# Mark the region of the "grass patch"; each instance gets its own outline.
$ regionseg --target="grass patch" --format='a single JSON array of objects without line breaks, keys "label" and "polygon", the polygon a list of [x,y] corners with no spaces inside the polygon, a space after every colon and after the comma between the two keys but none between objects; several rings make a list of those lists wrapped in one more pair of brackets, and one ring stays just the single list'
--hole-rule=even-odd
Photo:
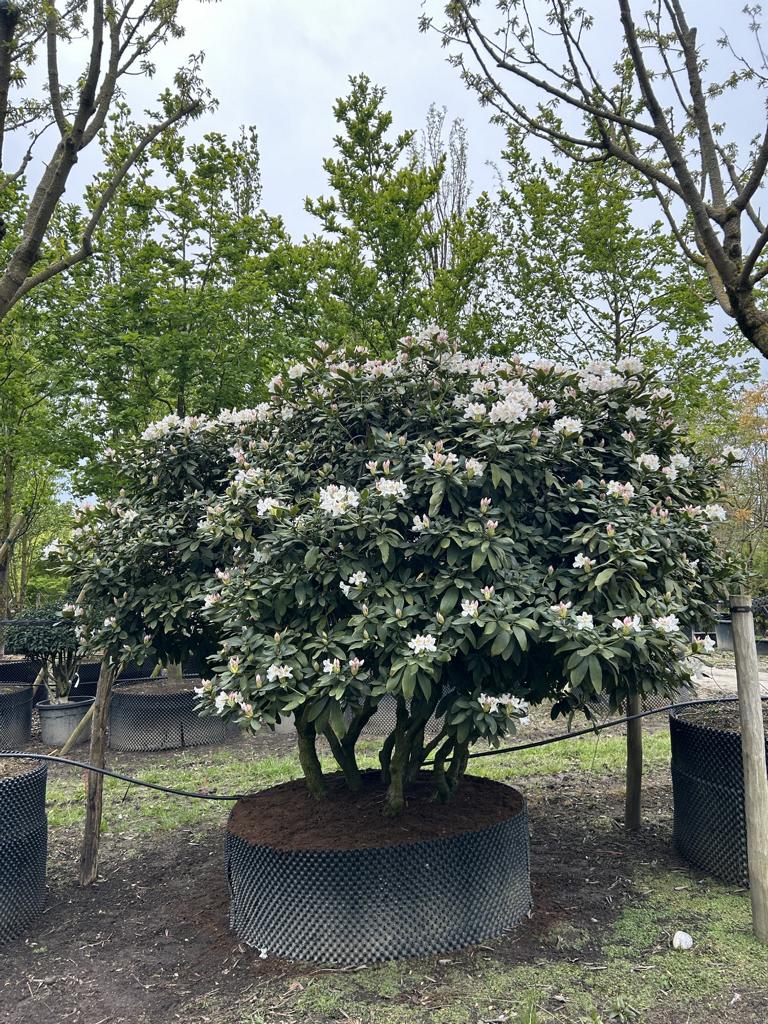
[{"label": "grass patch", "polygon": [[[178,789],[216,793],[248,793],[299,777],[301,773],[296,755],[252,757],[246,748],[237,746],[201,751],[190,750],[168,754],[112,758],[109,767],[143,780]],[[625,743],[624,737],[599,734],[538,748],[477,759],[471,762],[470,773],[501,781],[520,783],[524,779],[572,772],[618,776],[624,771]],[[133,831],[142,833],[224,821],[230,805],[224,802],[185,799],[129,785],[107,777],[104,789],[104,831]],[[84,797],[82,774],[63,768],[49,774],[49,822],[53,828],[75,826],[82,820]],[[658,732],[645,737],[645,761],[648,770],[668,764],[669,756],[669,734]],[[378,768],[377,745],[365,742],[361,747],[360,765],[367,768]],[[328,758],[324,758],[324,768],[331,772],[336,765]]]}]

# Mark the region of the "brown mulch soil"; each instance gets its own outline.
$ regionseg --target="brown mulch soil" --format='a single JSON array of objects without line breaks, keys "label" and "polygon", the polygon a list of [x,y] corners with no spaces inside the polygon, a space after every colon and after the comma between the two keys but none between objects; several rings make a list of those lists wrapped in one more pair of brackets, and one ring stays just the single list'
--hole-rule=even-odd
[{"label": "brown mulch soil", "polygon": [[515,816],[522,809],[522,798],[512,787],[481,778],[466,777],[451,801],[450,810],[433,799],[434,781],[426,777],[412,786],[406,811],[395,819],[385,817],[382,812],[384,796],[379,772],[365,772],[361,792],[353,793],[348,790],[342,776],[333,776],[328,780],[326,800],[320,801],[310,795],[303,779],[269,788],[237,802],[227,828],[247,841],[285,851],[312,850],[356,850],[422,842],[481,830]]},{"label": "brown mulch soil", "polygon": [[[680,712],[680,716],[683,720],[716,729],[724,730],[741,733],[741,726],[738,701],[721,704],[706,704],[685,709]],[[765,733],[768,737],[768,702],[764,701],[762,709]]]},{"label": "brown mulch soil", "polygon": [[21,776],[31,772],[40,765],[41,761],[26,759],[0,759],[0,779],[4,779]]}]

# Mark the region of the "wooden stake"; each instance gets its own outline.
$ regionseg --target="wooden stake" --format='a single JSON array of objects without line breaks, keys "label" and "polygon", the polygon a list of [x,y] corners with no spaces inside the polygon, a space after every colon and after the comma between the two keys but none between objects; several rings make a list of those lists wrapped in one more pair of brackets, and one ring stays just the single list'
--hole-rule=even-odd
[{"label": "wooden stake", "polygon": [[[92,884],[97,878],[102,813],[103,777],[100,773],[88,772],[87,779],[86,815],[80,863],[80,884],[84,886]],[[93,723],[90,747],[89,763],[95,767],[105,767],[109,709],[113,682],[117,673],[117,666],[113,664],[110,654],[106,653],[102,659],[97,687],[96,698],[93,707]]]},{"label": "wooden stake", "polygon": [[95,702],[88,708],[86,713],[78,723],[69,737],[59,751],[52,751],[59,756],[65,756],[78,741],[93,720],[94,716]]},{"label": "wooden stake", "polygon": [[[639,831],[641,824],[641,806],[643,763],[642,719],[636,719],[627,723],[627,754],[625,808],[624,828],[630,831]],[[633,694],[628,697],[627,704],[627,715],[631,716],[642,712],[642,703],[639,694]]]},{"label": "wooden stake", "polygon": [[760,689],[751,595],[733,595],[730,600],[741,726],[742,756],[743,761],[748,863],[754,935],[768,945],[768,775],[766,769],[766,745]]}]

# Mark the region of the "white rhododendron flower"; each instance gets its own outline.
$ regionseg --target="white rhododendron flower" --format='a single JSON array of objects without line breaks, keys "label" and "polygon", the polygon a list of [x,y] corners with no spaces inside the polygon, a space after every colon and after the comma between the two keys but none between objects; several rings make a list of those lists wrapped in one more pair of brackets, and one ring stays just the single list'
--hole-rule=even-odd
[{"label": "white rhododendron flower", "polygon": [[297,363],[289,366],[287,373],[288,377],[292,380],[299,380],[308,372],[306,366],[302,363]]},{"label": "white rhododendron flower", "polygon": [[434,636],[430,634],[417,635],[408,641],[408,646],[415,654],[419,655],[425,653],[435,653],[437,649],[436,640]]},{"label": "white rhododendron flower", "polygon": [[366,571],[358,570],[349,577],[348,582],[350,586],[358,587],[362,586],[368,582],[368,577]]},{"label": "white rhododendron flower", "polygon": [[583,429],[583,420],[573,417],[563,417],[554,421],[553,426],[554,432],[569,436],[581,433]]},{"label": "white rhododendron flower", "polygon": [[580,568],[587,572],[591,570],[595,564],[594,560],[580,552],[575,556],[573,564],[575,568]]},{"label": "white rhododendron flower", "polygon": [[418,533],[429,528],[430,522],[428,516],[415,515],[413,520],[412,531]]},{"label": "white rhododendron flower", "polygon": [[677,453],[671,457],[670,464],[679,471],[688,471],[691,467],[691,458],[682,453]]},{"label": "white rhododendron flower", "polygon": [[648,419],[648,414],[646,410],[633,404],[626,409],[626,417],[631,420],[640,422]]},{"label": "white rhododendron flower", "polygon": [[408,495],[407,487],[404,481],[396,479],[391,479],[384,477],[379,477],[375,483],[375,489],[382,495],[386,497],[394,497],[400,499],[405,499]]},{"label": "white rhododendron flower", "polygon": [[716,641],[711,636],[707,635],[700,640],[694,640],[692,647],[694,653],[703,653],[706,655],[711,654],[716,648]]},{"label": "white rhododendron flower", "polygon": [[337,517],[344,514],[350,510],[359,507],[359,494],[357,490],[351,487],[336,485],[330,485],[320,490],[320,507],[332,516]]},{"label": "white rhododendron flower", "polygon": [[636,374],[642,372],[643,368],[643,363],[641,359],[637,357],[622,357],[616,364],[618,370],[623,373],[630,374]]},{"label": "white rhododendron flower", "polygon": [[486,463],[474,458],[467,458],[465,461],[465,469],[469,477],[472,478],[481,476],[485,472]]},{"label": "white rhododendron flower", "polygon": [[581,630],[594,628],[594,623],[592,614],[585,612],[575,615],[574,620],[577,629]]},{"label": "white rhododendron flower", "polygon": [[718,504],[709,504],[704,507],[704,513],[707,518],[712,521],[725,521],[727,518],[727,513],[724,507]]},{"label": "white rhododendron flower", "polygon": [[433,453],[426,452],[422,458],[422,464],[425,469],[433,469],[450,473],[458,466],[459,460],[458,456],[454,453],[446,453],[437,447]]},{"label": "white rhododendron flower", "polygon": [[492,424],[507,423],[518,423],[525,419],[536,409],[537,400],[526,386],[518,382],[506,382],[504,397],[494,403],[491,407],[489,414],[489,418]]},{"label": "white rhododendron flower", "polygon": [[461,607],[462,617],[473,618],[477,618],[479,613],[479,602],[476,600],[472,600],[466,599],[461,602]]},{"label": "white rhododendron flower", "polygon": [[551,606],[550,611],[557,614],[560,618],[567,618],[569,611],[572,606],[572,602],[561,601],[559,604]]},{"label": "white rhododendron flower", "polygon": [[260,516],[267,516],[275,513],[284,507],[277,499],[271,497],[268,497],[257,500],[257,514]]},{"label": "white rhododendron flower", "polygon": [[609,481],[606,490],[608,496],[622,500],[626,505],[635,495],[635,490],[633,485],[629,482],[623,483],[616,481]]},{"label": "white rhododendron flower", "polygon": [[660,460],[657,455],[650,453],[641,454],[636,461],[636,464],[639,468],[654,472],[658,471],[660,467]]},{"label": "white rhododendron flower", "polygon": [[341,671],[341,662],[339,658],[335,658],[333,659],[327,659],[323,661],[323,672],[327,675],[339,674]]},{"label": "white rhododendron flower", "polygon": [[666,634],[676,633],[680,631],[680,623],[678,618],[672,614],[651,619],[654,628]]},{"label": "white rhododendron flower", "polygon": [[642,632],[642,622],[640,616],[636,614],[633,616],[625,616],[623,619],[615,618],[612,623],[612,628],[616,630],[624,632],[625,634]]},{"label": "white rhododendron flower", "polygon": [[482,420],[487,414],[487,409],[484,403],[478,402],[468,402],[464,407],[464,418],[472,420]]},{"label": "white rhododendron flower", "polygon": [[282,680],[291,679],[293,676],[293,669],[289,666],[282,664],[271,664],[267,671],[267,679],[271,682],[278,680]]}]

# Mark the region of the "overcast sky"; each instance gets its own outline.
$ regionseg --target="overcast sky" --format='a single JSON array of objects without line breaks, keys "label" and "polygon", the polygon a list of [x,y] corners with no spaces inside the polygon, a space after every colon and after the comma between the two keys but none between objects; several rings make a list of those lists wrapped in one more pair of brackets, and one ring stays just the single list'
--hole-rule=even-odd
[{"label": "overcast sky", "polygon": [[214,128],[233,135],[241,124],[255,124],[259,132],[265,207],[272,213],[282,213],[290,230],[300,234],[313,228],[315,222],[302,210],[305,195],[319,195],[326,188],[321,159],[331,153],[336,126],[332,112],[334,100],[348,92],[348,75],[364,72],[376,83],[385,86],[397,129],[421,128],[430,103],[445,105],[451,118],[462,117],[469,127],[473,179],[479,188],[489,185],[493,177],[485,162],[498,159],[504,133],[488,123],[488,115],[464,87],[456,71],[447,64],[437,36],[418,33],[419,0],[222,0],[214,5],[185,0],[182,19],[187,28],[186,37],[156,56],[159,66],[157,86],[189,52],[205,51],[204,79],[220,102],[217,113],[189,129],[192,135]]},{"label": "overcast sky", "polygon": [[[457,70],[448,64],[437,33],[419,33],[418,16],[425,10],[439,22],[444,0],[220,0],[216,3],[182,0],[181,17],[187,34],[152,55],[159,69],[153,82],[137,78],[128,83],[128,102],[135,111],[152,104],[159,91],[171,83],[174,70],[192,53],[204,52],[203,78],[219,102],[218,111],[188,126],[185,133],[193,139],[212,129],[234,136],[243,124],[254,124],[259,132],[264,205],[271,214],[282,214],[290,231],[298,235],[314,229],[317,223],[303,211],[304,197],[321,195],[326,186],[321,160],[332,153],[336,124],[331,111],[335,100],[348,92],[348,76],[365,72],[374,82],[385,87],[396,130],[421,129],[431,102],[447,108],[449,119],[463,118],[469,132],[471,174],[476,192],[495,183],[490,161],[497,161],[504,142],[503,130],[489,123],[489,113],[464,86]],[[616,0],[589,0],[587,6],[596,19],[587,47],[601,74],[610,76],[619,43],[620,28]],[[715,43],[721,32],[722,5],[708,1],[689,5],[689,13],[701,30],[699,37],[712,71],[726,59]],[[746,102],[742,86],[739,104],[727,96],[727,129],[749,139],[765,115]],[[68,197],[75,200],[95,168],[99,155],[94,150],[86,153],[71,180]],[[65,76],[72,79],[81,71],[84,54],[71,47],[61,54]],[[744,16],[731,19],[740,48],[750,49]],[[499,24],[494,0],[488,0],[480,10],[485,26]],[[514,95],[534,100],[530,91],[512,83]],[[33,79],[44,71],[42,58]]]}]

